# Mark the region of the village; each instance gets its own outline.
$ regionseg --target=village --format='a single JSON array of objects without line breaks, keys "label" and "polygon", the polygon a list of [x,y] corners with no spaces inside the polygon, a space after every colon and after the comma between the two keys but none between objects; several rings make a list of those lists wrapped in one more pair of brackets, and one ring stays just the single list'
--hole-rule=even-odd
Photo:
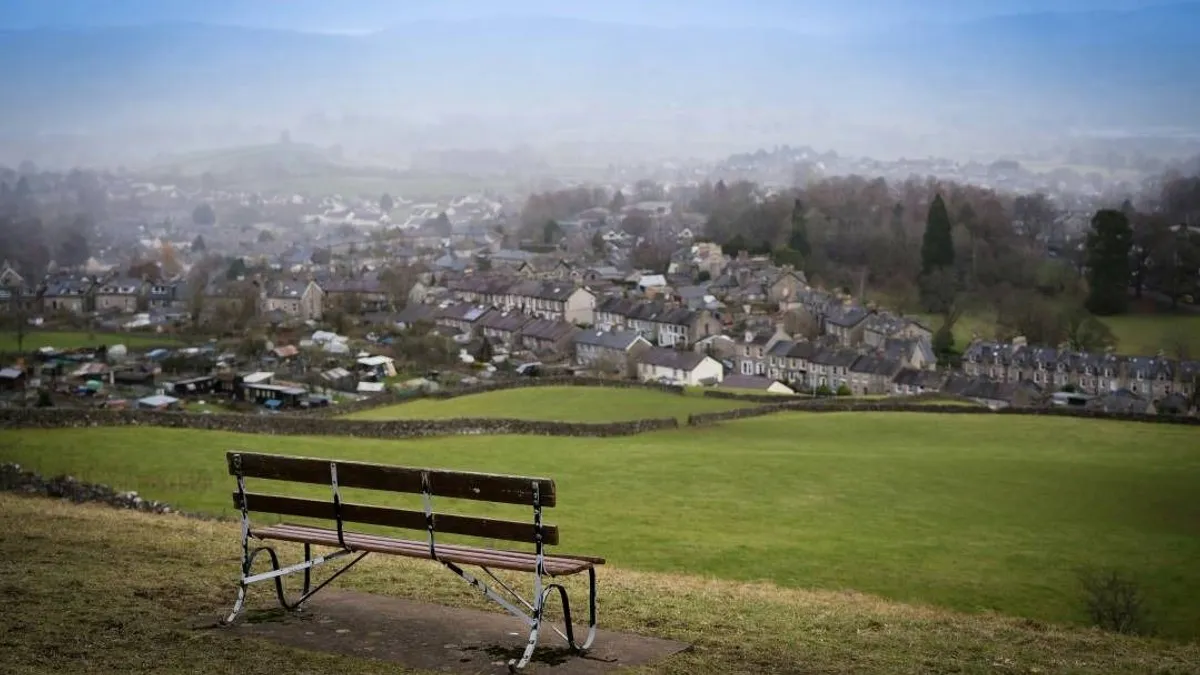
[{"label": "village", "polygon": [[[888,397],[942,392],[993,407],[1071,404],[1124,413],[1189,413],[1200,363],[1156,354],[1135,357],[1026,344],[1020,336],[1002,345],[978,337],[964,348],[959,368],[938,363],[932,344],[935,327],[843,292],[812,287],[803,272],[742,250],[732,256],[693,235],[694,219],[677,212],[671,201],[635,202],[615,212],[597,207],[557,223],[567,239],[587,242],[584,253],[569,246],[510,248],[494,211],[492,225],[447,226],[447,211],[424,210],[420,224],[361,228],[362,243],[334,247],[325,257],[294,249],[217,259],[205,248],[153,237],[127,267],[99,270],[95,258],[80,269],[55,269],[43,279],[27,280],[8,264],[0,269],[0,302],[6,315],[22,317],[24,349],[34,360],[11,354],[0,375],[8,405],[86,405],[208,410],[214,406],[260,412],[324,407],[374,396],[403,396],[501,378],[558,372],[784,396]],[[76,351],[38,342],[42,330],[84,327],[96,337],[94,345]],[[634,249],[651,236],[670,252],[665,271],[637,269]],[[632,216],[647,221],[654,234],[633,237],[621,224]],[[338,205],[335,215],[344,219],[351,210]],[[229,267],[209,269],[216,259]]]}]

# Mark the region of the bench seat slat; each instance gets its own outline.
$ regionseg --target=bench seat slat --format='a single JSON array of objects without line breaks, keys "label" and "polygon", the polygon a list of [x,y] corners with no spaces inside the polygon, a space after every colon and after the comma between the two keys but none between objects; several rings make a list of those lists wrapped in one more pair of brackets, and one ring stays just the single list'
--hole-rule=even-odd
[{"label": "bench seat slat", "polygon": [[[529,553],[446,544],[436,546],[438,558],[450,562],[532,573],[536,568],[536,555]],[[355,532],[344,532],[343,537],[347,547],[357,551],[367,551],[415,558],[432,559],[427,541],[406,540]],[[335,547],[339,546],[337,530],[290,524],[278,524],[252,530],[252,535],[257,538],[306,543]],[[555,576],[567,576],[591,569],[598,559],[583,559],[545,555],[544,566],[547,572]]]},{"label": "bench seat slat", "polygon": [[[434,528],[436,532],[520,542],[532,542],[536,538],[533,523],[471,516],[434,513]],[[309,517],[333,521],[336,515],[331,501],[247,492],[245,496],[248,511],[299,517]],[[427,528],[424,511],[373,506],[353,503],[341,503],[341,514],[344,522],[350,522],[423,531]],[[558,526],[543,524],[543,542],[547,545],[557,545],[559,541]],[[242,508],[239,493],[233,492],[234,508]]]},{"label": "bench seat slat", "polygon": [[[539,499],[543,507],[553,507],[556,503],[555,481],[547,478],[416,468],[337,460],[338,482],[342,488],[357,488],[417,494],[422,492],[422,473],[428,474],[431,494],[442,497],[527,505],[532,503],[534,480],[538,483]],[[331,460],[303,457],[231,451],[226,455],[230,475],[237,475],[235,457],[240,461],[241,473],[244,477],[326,485],[330,483]]]}]

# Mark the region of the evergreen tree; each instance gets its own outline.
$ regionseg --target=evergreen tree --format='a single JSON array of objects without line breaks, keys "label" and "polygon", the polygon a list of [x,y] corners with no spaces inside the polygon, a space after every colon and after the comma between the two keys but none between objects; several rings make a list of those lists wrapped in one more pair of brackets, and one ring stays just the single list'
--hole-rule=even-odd
[{"label": "evergreen tree", "polygon": [[798,198],[794,204],[792,215],[791,228],[791,232],[789,238],[788,247],[799,254],[805,259],[811,254],[811,248],[809,240],[804,206]]},{"label": "evergreen tree", "polygon": [[1085,246],[1085,256],[1089,293],[1085,304],[1088,310],[1097,315],[1111,315],[1125,312],[1128,302],[1128,289],[1130,281],[1130,252],[1132,247],[1133,233],[1128,217],[1122,210],[1102,209],[1093,218]]},{"label": "evergreen tree", "polygon": [[381,211],[386,214],[390,212],[394,207],[395,203],[393,198],[389,193],[384,193],[381,197],[379,203]]},{"label": "evergreen tree", "polygon": [[609,206],[610,211],[614,213],[620,213],[621,211],[627,204],[626,199],[622,191],[618,190],[613,196]]},{"label": "evergreen tree", "polygon": [[921,249],[922,275],[927,275],[937,270],[952,267],[954,263],[954,248],[952,236],[952,227],[946,206],[941,195],[937,194],[930,206],[927,217],[926,226]]}]

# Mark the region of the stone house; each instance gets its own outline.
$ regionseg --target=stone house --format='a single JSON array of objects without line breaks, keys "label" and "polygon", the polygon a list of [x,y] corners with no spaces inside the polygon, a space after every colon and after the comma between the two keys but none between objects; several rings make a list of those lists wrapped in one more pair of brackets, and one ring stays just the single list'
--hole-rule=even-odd
[{"label": "stone house", "polygon": [[476,332],[489,340],[494,344],[500,344],[510,348],[517,343],[522,328],[532,320],[530,317],[519,312],[494,309],[491,309],[482,315],[475,323]]},{"label": "stone house", "polygon": [[263,301],[262,309],[265,313],[279,312],[289,317],[297,318],[302,321],[319,320],[323,315],[324,292],[314,281],[280,281],[269,285]]},{"label": "stone house", "polygon": [[578,365],[590,368],[604,368],[629,376],[636,376],[636,358],[653,345],[635,331],[620,331],[610,332],[591,330],[579,331],[574,337],[575,360]]},{"label": "stone house", "polygon": [[883,347],[887,340],[896,338],[905,339],[922,339],[932,342],[933,332],[919,323],[911,319],[897,316],[889,312],[879,311],[868,315],[864,326],[862,339],[863,343],[871,347]]},{"label": "stone house", "polygon": [[76,279],[78,280],[62,280],[49,283],[42,295],[42,304],[45,312],[61,312],[73,314],[83,314],[94,310],[94,284],[89,280]]},{"label": "stone house", "polygon": [[7,288],[17,288],[22,287],[25,283],[24,278],[6,260],[0,267],[0,287]]},{"label": "stone house", "polygon": [[898,361],[906,368],[923,369],[931,369],[937,366],[936,356],[933,351],[930,341],[923,338],[888,338],[880,345],[876,347],[876,351]]},{"label": "stone house", "polygon": [[458,303],[450,305],[438,307],[434,314],[434,324],[453,329],[458,332],[469,335],[474,335],[478,321],[492,309],[483,305],[475,305],[468,303]]},{"label": "stone house", "polygon": [[770,367],[772,357],[778,362],[781,355],[777,353],[772,354],[772,350],[776,345],[791,344],[791,338],[786,332],[781,324],[775,324],[771,330],[755,331],[746,331],[738,345],[738,351],[734,358],[734,369],[736,373],[748,376],[769,376],[772,371]]},{"label": "stone house", "polygon": [[848,303],[847,304],[830,306],[824,315],[822,323],[824,334],[829,335],[837,339],[840,344],[847,347],[855,346],[863,342],[866,325],[866,321],[870,314],[868,310],[856,304]]},{"label": "stone house", "polygon": [[593,325],[596,302],[595,295],[585,288],[569,283],[534,281],[516,283],[508,289],[497,306],[509,310],[516,309],[534,317],[566,322],[581,325]]},{"label": "stone house", "polygon": [[653,344],[670,347],[690,345],[723,331],[720,321],[709,310],[693,310],[660,302],[640,301],[610,296],[596,306],[596,327],[602,330],[633,330]]},{"label": "stone house", "polygon": [[537,354],[555,357],[560,357],[571,352],[573,336],[580,330],[572,324],[564,321],[549,319],[532,319],[521,328],[519,335],[521,346]]},{"label": "stone house", "polygon": [[775,276],[766,282],[766,297],[769,302],[780,303],[787,303],[800,296],[802,292],[809,288],[806,277],[802,271],[796,271],[791,265],[784,265]]},{"label": "stone house", "polygon": [[838,346],[821,346],[816,349],[809,360],[811,364],[806,383],[811,390],[824,386],[835,391],[844,385],[849,386],[850,380],[850,369],[859,358],[859,354],[854,350]]},{"label": "stone house", "polygon": [[0,286],[0,311],[9,314],[23,311],[27,314],[36,314],[42,312],[42,300],[36,287],[22,283],[20,285],[10,286]]},{"label": "stone house", "polygon": [[131,278],[117,277],[99,284],[95,287],[95,308],[97,312],[109,312],[132,313],[138,311],[147,291],[147,284],[140,280]]},{"label": "stone house", "polygon": [[1099,354],[1030,346],[1018,340],[1012,343],[1002,343],[979,341],[968,346],[963,355],[963,372],[970,377],[986,377],[996,381],[1013,382],[1027,381],[1053,391],[1061,390],[1069,385],[1086,394],[1097,396],[1125,389],[1136,395],[1158,400],[1176,392],[1191,396],[1200,365],[1193,361],[1178,362],[1163,357],[1151,356],[1128,357],[1105,353]]},{"label": "stone house", "polygon": [[189,299],[186,297],[187,287],[183,282],[162,281],[148,284],[146,288],[147,306],[151,308],[167,308],[180,303],[185,303]]},{"label": "stone house", "polygon": [[867,354],[858,357],[849,368],[849,379],[848,386],[854,395],[886,395],[892,393],[894,380],[904,367],[901,362],[881,354]]},{"label": "stone house", "polygon": [[941,391],[947,378],[946,374],[935,370],[924,370],[905,367],[901,369],[893,379],[892,394],[897,395],[914,395]]},{"label": "stone house", "polygon": [[322,302],[324,311],[328,312],[337,309],[356,314],[384,311],[389,308],[391,304],[384,286],[378,279],[370,278],[358,279],[330,279],[319,284],[323,294]]}]

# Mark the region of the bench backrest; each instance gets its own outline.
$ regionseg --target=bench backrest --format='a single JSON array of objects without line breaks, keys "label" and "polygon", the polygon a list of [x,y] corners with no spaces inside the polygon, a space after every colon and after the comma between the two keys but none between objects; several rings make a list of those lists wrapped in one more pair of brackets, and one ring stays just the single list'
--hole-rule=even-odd
[{"label": "bench backrest", "polygon": [[[540,523],[540,510],[556,505],[555,481],[546,478],[441,470],[268,454],[231,451],[226,454],[229,473],[239,479],[239,491],[233,494],[234,507],[254,512],[323,519],[417,530],[431,529],[439,533],[532,543],[536,542],[539,528],[543,545],[558,544],[557,526]],[[355,488],[397,493],[423,494],[429,505],[433,496],[497,503],[530,505],[536,511],[533,521],[516,521],[350,503],[334,497],[340,488]],[[244,491],[244,477],[331,486],[331,499],[321,500]]]}]

